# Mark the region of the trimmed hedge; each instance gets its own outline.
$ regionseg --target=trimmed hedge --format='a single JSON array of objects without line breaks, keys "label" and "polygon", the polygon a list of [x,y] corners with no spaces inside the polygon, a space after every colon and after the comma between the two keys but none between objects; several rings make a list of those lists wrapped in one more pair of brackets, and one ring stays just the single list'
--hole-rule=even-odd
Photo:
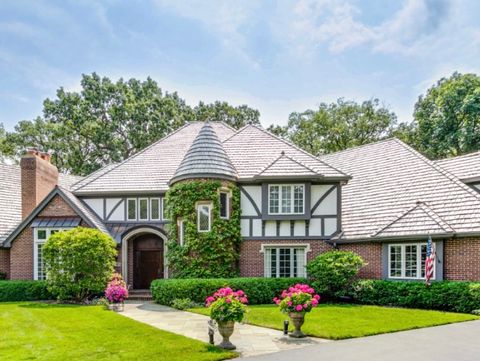
[{"label": "trimmed hedge", "polygon": [[0,302],[30,301],[39,300],[50,300],[54,298],[47,289],[47,285],[45,281],[0,281]]},{"label": "trimmed hedge", "polygon": [[352,295],[356,301],[360,303],[384,306],[393,306],[410,308],[429,309],[454,312],[469,313],[480,308],[480,283],[466,282],[451,282],[447,281],[433,282],[430,286],[426,286],[423,282],[418,282],[371,280],[363,280],[357,282],[353,287]]},{"label": "trimmed hedge", "polygon": [[258,304],[268,304],[272,303],[273,298],[280,295],[283,290],[297,283],[305,283],[308,281],[303,278],[234,278],[230,279],[174,279],[156,280],[151,283],[151,290],[153,298],[157,303],[169,306],[172,305],[173,300],[189,298],[196,303],[203,304],[206,298],[211,295],[220,288],[228,286],[235,290],[242,289],[246,294],[251,305]]}]

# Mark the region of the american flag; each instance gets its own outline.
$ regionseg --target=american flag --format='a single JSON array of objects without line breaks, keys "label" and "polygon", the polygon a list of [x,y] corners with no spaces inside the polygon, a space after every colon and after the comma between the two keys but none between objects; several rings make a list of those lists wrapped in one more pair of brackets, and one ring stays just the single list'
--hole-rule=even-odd
[{"label": "american flag", "polygon": [[426,257],[425,266],[425,270],[426,284],[429,284],[429,281],[433,278],[435,261],[436,252],[435,249],[435,245],[432,241],[431,236],[429,236],[427,243]]}]

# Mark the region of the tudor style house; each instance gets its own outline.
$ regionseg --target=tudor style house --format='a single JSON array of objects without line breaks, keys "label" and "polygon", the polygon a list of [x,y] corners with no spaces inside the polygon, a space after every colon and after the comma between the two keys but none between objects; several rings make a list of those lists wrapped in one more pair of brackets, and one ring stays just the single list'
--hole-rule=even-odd
[{"label": "tudor style house", "polygon": [[[138,289],[147,288],[153,279],[170,277],[166,259],[166,224],[178,224],[178,243],[184,244],[182,219],[167,219],[165,211],[165,193],[175,184],[192,180],[212,179],[234,184],[240,188],[240,218],[241,238],[239,269],[241,276],[289,277],[306,275],[305,266],[309,260],[330,249],[353,250],[362,256],[368,264],[361,272],[361,277],[372,278],[419,280],[423,279],[427,237],[431,236],[436,245],[435,279],[480,280],[480,153],[433,162],[397,139],[390,139],[317,158],[256,125],[247,125],[238,131],[220,122],[193,122],[186,125],[122,162],[109,165],[83,178],[59,174],[47,155],[34,150],[27,153],[18,167],[2,165],[0,170],[0,269],[11,279],[42,279],[46,278],[42,257],[42,246],[52,233],[78,226],[93,227],[111,235],[118,245],[119,255],[117,265],[128,283]],[[229,218],[232,211],[231,191],[218,189],[220,212],[213,212],[211,202],[197,202],[195,213],[197,232],[212,232],[212,217]]]}]

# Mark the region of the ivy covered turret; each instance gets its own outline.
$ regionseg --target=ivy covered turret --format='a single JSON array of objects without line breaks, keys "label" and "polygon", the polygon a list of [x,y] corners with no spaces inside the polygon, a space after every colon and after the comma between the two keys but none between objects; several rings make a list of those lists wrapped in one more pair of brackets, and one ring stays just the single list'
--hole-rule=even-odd
[{"label": "ivy covered turret", "polygon": [[240,193],[236,184],[237,173],[212,126],[206,121],[176,171],[170,183],[170,188],[166,195],[166,210],[171,221],[168,233],[169,239],[167,257],[171,277],[182,278],[203,278],[232,277],[238,275],[238,263],[241,239],[240,226]]}]

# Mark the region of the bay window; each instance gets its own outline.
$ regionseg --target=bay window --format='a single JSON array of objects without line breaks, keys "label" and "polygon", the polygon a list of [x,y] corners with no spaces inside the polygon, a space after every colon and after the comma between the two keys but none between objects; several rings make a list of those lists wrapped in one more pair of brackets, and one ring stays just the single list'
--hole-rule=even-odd
[{"label": "bay window", "polygon": [[[388,245],[388,278],[411,279],[425,279],[425,266],[427,247],[427,243],[414,243],[412,244],[392,244]],[[435,265],[434,267],[434,279],[435,277]]]},{"label": "bay window", "polygon": [[305,269],[306,263],[306,251],[305,247],[290,247],[266,247],[264,253],[265,257],[264,261],[265,269],[264,271],[265,277],[272,277],[276,278],[285,277],[305,277],[306,275]]},{"label": "bay window", "polygon": [[303,214],[305,211],[305,184],[280,184],[278,185],[272,184],[268,186],[268,210],[269,214],[274,215]]}]

